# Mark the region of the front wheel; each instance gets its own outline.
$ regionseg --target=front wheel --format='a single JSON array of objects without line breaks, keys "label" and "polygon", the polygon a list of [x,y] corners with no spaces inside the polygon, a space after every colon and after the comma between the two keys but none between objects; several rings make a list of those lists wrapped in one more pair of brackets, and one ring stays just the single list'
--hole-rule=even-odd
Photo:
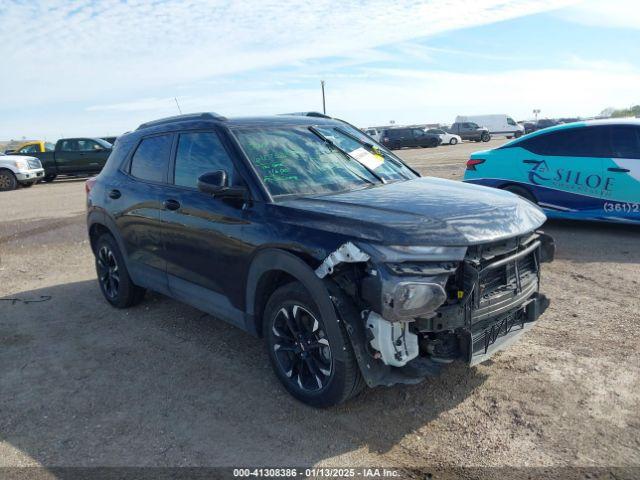
[{"label": "front wheel", "polygon": [[503,190],[508,191],[517,195],[537,205],[537,200],[529,190],[523,187],[516,185],[509,185],[505,187],[504,186]]},{"label": "front wheel", "polygon": [[95,262],[99,285],[105,299],[112,305],[118,308],[126,308],[132,306],[141,301],[144,296],[145,290],[134,284],[129,275],[122,255],[114,238],[109,234],[105,233],[100,237],[96,243],[95,256]]},{"label": "front wheel", "polygon": [[482,134],[481,139],[482,142],[486,142],[490,141],[490,137],[491,138],[489,133],[486,132]]},{"label": "front wheel", "polygon": [[[344,327],[334,318],[322,318],[314,301],[303,285],[297,282],[292,282],[276,290],[270,298],[265,309],[263,320],[263,331],[271,364],[278,378],[288,392],[298,400],[315,407],[329,407],[343,402],[355,395],[361,390],[363,384],[360,371]],[[336,322],[335,328],[327,329],[325,322]],[[340,352],[343,360],[336,359],[336,352]]]},{"label": "front wheel", "polygon": [[8,191],[16,189],[18,185],[17,179],[16,178],[12,171],[4,169],[6,170],[0,170],[0,191]]},{"label": "front wheel", "polygon": [[455,138],[451,138],[449,142],[450,145],[456,145],[458,142],[457,138],[453,137]]}]

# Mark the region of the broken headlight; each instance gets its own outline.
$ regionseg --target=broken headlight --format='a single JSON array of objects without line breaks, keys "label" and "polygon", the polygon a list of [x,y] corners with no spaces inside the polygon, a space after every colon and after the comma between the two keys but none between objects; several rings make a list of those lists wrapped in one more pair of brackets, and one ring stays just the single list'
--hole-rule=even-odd
[{"label": "broken headlight", "polygon": [[424,283],[402,282],[396,285],[390,306],[394,311],[397,317],[413,317],[434,311],[446,301],[447,297],[443,286],[437,283]]}]

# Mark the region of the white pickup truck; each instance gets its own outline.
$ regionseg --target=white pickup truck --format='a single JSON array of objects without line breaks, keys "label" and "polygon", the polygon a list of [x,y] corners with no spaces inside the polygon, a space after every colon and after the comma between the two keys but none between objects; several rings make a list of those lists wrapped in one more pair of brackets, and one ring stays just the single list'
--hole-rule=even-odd
[{"label": "white pickup truck", "polygon": [[7,191],[16,189],[20,185],[24,187],[29,187],[35,184],[36,182],[44,177],[44,170],[39,159],[27,156],[5,155],[0,152],[0,191]]}]

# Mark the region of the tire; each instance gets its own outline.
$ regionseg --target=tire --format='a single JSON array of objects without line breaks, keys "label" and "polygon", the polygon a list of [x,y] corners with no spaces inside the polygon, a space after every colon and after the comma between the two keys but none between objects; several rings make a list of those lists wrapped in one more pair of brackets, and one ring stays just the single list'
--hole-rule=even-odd
[{"label": "tire", "polygon": [[485,133],[482,134],[481,139],[482,142],[489,142],[491,138],[490,134],[485,132]]},{"label": "tire", "polygon": [[402,146],[400,142],[396,142],[392,143],[390,148],[393,150],[398,150],[402,148]]},{"label": "tire", "polygon": [[522,132],[518,131],[519,132],[515,132],[514,136],[516,139],[522,136],[523,134]]},{"label": "tire", "polygon": [[449,144],[452,145],[456,145],[458,142],[457,138],[454,137],[450,139]]},{"label": "tire", "polygon": [[14,190],[18,187],[18,182],[13,172],[7,169],[0,169],[0,191],[9,191]]},{"label": "tire", "polygon": [[45,177],[43,179],[44,182],[49,183],[54,181],[57,177],[57,175],[55,174],[48,174],[50,175],[45,175]]},{"label": "tire", "polygon": [[517,195],[537,205],[537,201],[534,196],[527,188],[516,185],[509,185],[505,187],[504,186],[503,190],[508,191]]},{"label": "tire", "polygon": [[140,302],[143,298],[146,290],[133,283],[129,275],[122,255],[115,239],[110,234],[106,233],[101,235],[96,243],[95,256],[95,262],[98,281],[102,294],[109,303],[115,307],[120,308],[128,308]]},{"label": "tire", "polygon": [[[303,285],[297,282],[292,282],[277,289],[270,298],[265,308],[263,320],[263,332],[270,361],[276,375],[286,390],[296,399],[313,407],[324,408],[339,404],[358,394],[364,385],[350,341],[342,323],[338,323],[337,335],[328,331],[314,301]],[[345,357],[344,361],[337,361],[331,352],[342,351]],[[336,321],[332,318],[326,321]]]},{"label": "tire", "polygon": [[510,136],[505,137],[508,139],[512,139],[514,137]]}]

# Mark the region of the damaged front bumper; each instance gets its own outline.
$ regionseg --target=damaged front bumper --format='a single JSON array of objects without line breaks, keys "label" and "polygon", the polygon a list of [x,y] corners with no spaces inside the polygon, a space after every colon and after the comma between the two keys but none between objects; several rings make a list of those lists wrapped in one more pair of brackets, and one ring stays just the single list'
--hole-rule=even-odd
[{"label": "damaged front bumper", "polygon": [[[496,353],[518,340],[521,335],[532,327],[550,302],[539,292],[540,264],[553,260],[555,247],[552,238],[541,231],[499,242],[454,249],[421,247],[420,258],[413,252],[396,252],[384,247],[384,256],[380,256],[380,247],[374,249],[348,243],[329,255],[315,273],[326,282],[338,315],[344,322],[366,382],[370,386],[421,382],[425,377],[438,374],[445,365],[457,360],[473,365],[486,361]],[[420,312],[398,305],[407,298],[407,284],[419,300]],[[416,289],[412,285],[429,285],[428,289]],[[426,297],[439,300],[430,305]]]},{"label": "damaged front bumper", "polygon": [[540,316],[549,306],[549,300],[543,294],[535,293],[518,309],[496,319],[489,326],[485,325],[460,332],[461,348],[465,361],[471,366],[487,361],[495,354],[516,342],[522,334],[531,329]]}]

